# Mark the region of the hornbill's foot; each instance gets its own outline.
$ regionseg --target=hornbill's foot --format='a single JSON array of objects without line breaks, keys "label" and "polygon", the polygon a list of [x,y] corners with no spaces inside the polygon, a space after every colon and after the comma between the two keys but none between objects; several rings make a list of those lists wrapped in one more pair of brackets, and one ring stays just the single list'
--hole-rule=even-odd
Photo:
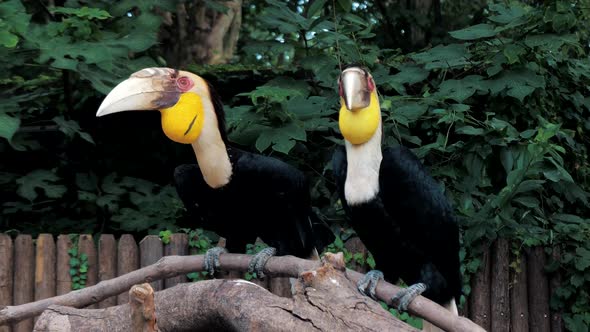
[{"label": "hornbill's foot", "polygon": [[220,265],[219,256],[223,253],[228,253],[227,249],[220,247],[215,247],[208,250],[205,254],[203,267],[209,274],[209,275],[213,277],[215,272],[219,271]]},{"label": "hornbill's foot", "polygon": [[392,305],[398,303],[397,308],[400,311],[407,311],[408,306],[416,297],[424,292],[427,288],[426,284],[422,283],[416,283],[404,289],[399,291],[392,299]]},{"label": "hornbill's foot", "polygon": [[269,258],[276,254],[276,249],[272,247],[268,247],[263,249],[253,257],[249,264],[248,269],[248,273],[256,273],[257,277],[260,279],[264,278],[264,274],[263,270],[265,265]]},{"label": "hornbill's foot", "polygon": [[357,289],[362,293],[371,297],[372,299],[377,300],[375,295],[375,291],[378,281],[384,279],[384,276],[382,272],[378,270],[371,270],[364,275],[357,283]]}]

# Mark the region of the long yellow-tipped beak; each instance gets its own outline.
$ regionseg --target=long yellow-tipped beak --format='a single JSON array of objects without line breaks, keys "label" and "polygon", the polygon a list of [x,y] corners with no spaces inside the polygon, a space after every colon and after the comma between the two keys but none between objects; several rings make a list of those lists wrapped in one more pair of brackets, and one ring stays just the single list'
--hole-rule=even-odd
[{"label": "long yellow-tipped beak", "polygon": [[97,117],[123,111],[142,110],[158,110],[173,106],[178,102],[181,93],[176,86],[168,71],[154,72],[149,76],[143,73],[145,70],[134,74],[128,79],[118,84],[105,98],[101,104],[96,114]]},{"label": "long yellow-tipped beak", "polygon": [[343,71],[341,79],[341,82],[343,90],[343,97],[346,108],[350,111],[366,108],[370,102],[370,92],[367,86],[367,79],[365,74],[361,69],[352,67],[354,68],[349,68]]}]

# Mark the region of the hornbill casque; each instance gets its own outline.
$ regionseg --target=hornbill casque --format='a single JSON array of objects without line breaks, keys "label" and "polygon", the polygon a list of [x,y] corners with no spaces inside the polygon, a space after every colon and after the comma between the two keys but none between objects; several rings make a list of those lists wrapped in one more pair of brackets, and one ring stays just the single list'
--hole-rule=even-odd
[{"label": "hornbill casque", "polygon": [[[373,297],[378,280],[384,278],[394,283],[401,279],[410,286],[396,294],[392,301],[401,310],[405,311],[412,300],[420,294],[442,305],[457,315],[456,301],[462,293],[462,282],[459,253],[460,247],[458,226],[451,206],[437,182],[431,177],[420,161],[409,149],[402,146],[382,148],[382,128],[379,98],[373,76],[363,67],[352,65],[342,71],[338,81],[341,106],[339,113],[339,127],[344,139],[344,146],[339,146],[332,157],[333,170],[340,199],[353,228],[375,259],[378,270],[370,271],[358,284],[359,290]],[[425,331],[429,324],[425,321]]]},{"label": "hornbill casque", "polygon": [[247,243],[253,243],[258,236],[269,246],[253,257],[249,271],[256,272],[259,278],[264,277],[263,268],[268,258],[274,255],[288,255],[316,259],[324,246],[333,241],[334,236],[312,210],[307,181],[302,172],[290,165],[277,159],[247,152],[230,145],[226,134],[223,104],[211,85],[204,78],[189,72],[166,68],[147,68],[134,73],[126,80],[120,83],[105,97],[97,113],[98,117],[118,112],[136,110],[159,110],[161,114],[161,125],[166,136],[175,142],[192,145],[198,163],[179,165],[174,171],[174,181],[179,196],[192,217],[200,219],[199,226],[213,231],[226,238],[226,250],[218,247],[206,251],[205,268],[212,276],[219,266],[219,255],[224,252],[244,252]]}]

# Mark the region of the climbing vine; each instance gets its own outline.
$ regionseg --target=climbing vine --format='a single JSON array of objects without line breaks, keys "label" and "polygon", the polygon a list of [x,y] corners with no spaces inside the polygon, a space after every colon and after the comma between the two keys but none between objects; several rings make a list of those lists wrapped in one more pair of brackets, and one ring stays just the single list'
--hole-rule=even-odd
[{"label": "climbing vine", "polygon": [[69,261],[69,265],[70,269],[69,272],[71,279],[71,289],[76,290],[84,288],[86,285],[88,269],[88,256],[84,253],[80,253],[78,249],[78,245],[79,235],[73,234],[69,236],[72,244],[72,248],[68,249]]}]

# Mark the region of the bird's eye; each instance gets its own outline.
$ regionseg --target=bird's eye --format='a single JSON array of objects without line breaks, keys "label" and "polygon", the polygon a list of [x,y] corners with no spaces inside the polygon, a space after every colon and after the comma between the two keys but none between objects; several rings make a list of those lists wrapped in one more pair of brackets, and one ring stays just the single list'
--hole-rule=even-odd
[{"label": "bird's eye", "polygon": [[176,83],[179,89],[184,92],[189,90],[192,88],[193,84],[192,80],[189,78],[185,76],[181,77],[176,80]]},{"label": "bird's eye", "polygon": [[343,89],[342,85],[342,81],[339,79],[338,83],[339,91],[339,96],[344,97]]}]

